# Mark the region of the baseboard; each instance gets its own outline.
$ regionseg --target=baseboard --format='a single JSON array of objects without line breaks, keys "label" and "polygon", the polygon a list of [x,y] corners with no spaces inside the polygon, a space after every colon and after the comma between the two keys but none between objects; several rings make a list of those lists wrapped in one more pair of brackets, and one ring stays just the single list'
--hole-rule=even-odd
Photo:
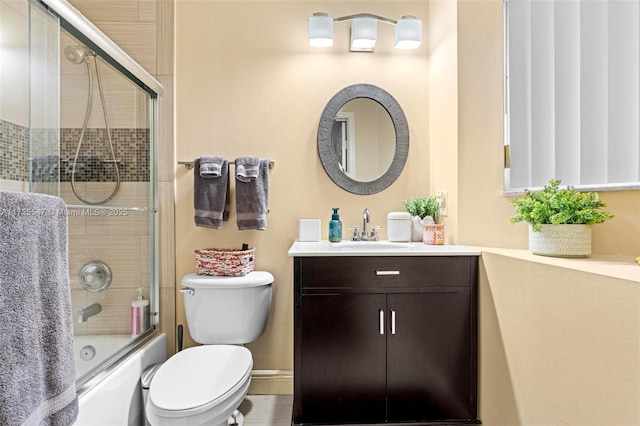
[{"label": "baseboard", "polygon": [[250,382],[249,394],[260,395],[293,394],[293,370],[253,370],[251,384]]}]

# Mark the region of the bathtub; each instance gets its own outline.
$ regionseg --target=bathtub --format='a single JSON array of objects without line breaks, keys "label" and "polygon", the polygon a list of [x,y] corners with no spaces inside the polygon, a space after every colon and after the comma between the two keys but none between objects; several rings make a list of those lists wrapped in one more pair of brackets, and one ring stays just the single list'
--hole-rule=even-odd
[{"label": "bathtub", "polygon": [[[139,380],[142,372],[147,366],[166,361],[166,336],[162,334],[156,334],[151,336],[131,353],[120,360],[105,371],[95,376],[78,387],[79,403],[79,415],[75,426],[81,426],[141,425],[143,420],[142,394]],[[75,338],[79,343],[78,349],[82,349],[84,343],[101,346],[95,336],[90,336],[90,340],[86,341]],[[105,339],[104,345],[114,344],[118,341]],[[96,346],[96,358],[100,349]],[[129,336],[117,336],[121,338],[126,337],[131,340]]]},{"label": "bathtub", "polygon": [[76,375],[79,379],[89,371],[132,342],[131,335],[85,335],[83,336],[74,336],[74,351]]}]

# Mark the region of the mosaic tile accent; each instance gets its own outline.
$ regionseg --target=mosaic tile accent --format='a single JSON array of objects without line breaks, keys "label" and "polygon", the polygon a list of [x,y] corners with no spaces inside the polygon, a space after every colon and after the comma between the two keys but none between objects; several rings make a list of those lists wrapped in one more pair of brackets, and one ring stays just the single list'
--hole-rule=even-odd
[{"label": "mosaic tile accent", "polygon": [[[63,129],[34,129],[31,132],[32,143],[31,182],[70,182],[73,168],[75,154],[82,129],[67,128]],[[122,182],[148,182],[150,178],[150,133],[148,129],[121,129],[111,129],[113,146]],[[112,182],[117,179],[109,147],[106,129],[86,129],[76,167],[76,182]],[[29,129],[0,119],[0,179],[23,181],[29,181]],[[58,146],[61,155],[57,156]]]},{"label": "mosaic tile accent", "polygon": [[[32,158],[31,163],[31,182],[60,182],[60,167],[58,154],[60,137],[58,129],[31,128],[30,133],[30,155],[26,158]],[[27,167],[29,167],[29,161],[27,161]]]},{"label": "mosaic tile accent", "polygon": [[27,160],[29,152],[29,131],[28,127],[22,126],[0,119],[0,179],[20,181],[28,181],[28,164]]},{"label": "mosaic tile accent", "polygon": [[[123,129],[111,129],[112,142],[122,182],[148,182],[150,177],[149,152],[149,142],[150,135],[148,129]],[[105,129],[87,129],[84,136],[76,167],[76,182],[109,182],[114,181],[116,176],[109,147],[108,136]],[[61,173],[61,181],[66,182],[70,181],[73,168],[73,161],[82,129],[61,128],[61,140],[60,155],[62,159]]]}]

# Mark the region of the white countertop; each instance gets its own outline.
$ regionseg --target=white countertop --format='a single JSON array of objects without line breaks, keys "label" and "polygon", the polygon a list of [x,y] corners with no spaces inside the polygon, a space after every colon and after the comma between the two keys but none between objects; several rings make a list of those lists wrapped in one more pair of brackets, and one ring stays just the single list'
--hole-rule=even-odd
[{"label": "white countertop", "polygon": [[317,242],[307,242],[295,241],[292,245],[288,252],[288,256],[297,257],[334,256],[479,256],[481,251],[473,247],[457,245],[427,245],[420,242],[402,243],[398,243],[386,241],[359,241],[357,242],[345,240],[339,243],[334,243],[325,240]]}]

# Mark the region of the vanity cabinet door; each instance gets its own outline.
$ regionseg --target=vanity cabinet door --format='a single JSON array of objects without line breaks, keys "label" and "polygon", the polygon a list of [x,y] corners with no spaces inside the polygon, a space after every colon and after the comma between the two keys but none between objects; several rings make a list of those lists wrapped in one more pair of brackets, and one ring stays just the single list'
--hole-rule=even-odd
[{"label": "vanity cabinet door", "polygon": [[300,374],[301,418],[304,423],[369,423],[385,422],[386,375],[386,332],[383,324],[382,335],[380,328],[380,312],[386,312],[386,294],[342,294],[338,295],[307,295],[301,297],[300,322],[300,367],[295,374]]},{"label": "vanity cabinet door", "polygon": [[470,292],[448,292],[423,294],[388,294],[388,313],[395,312],[395,327],[391,323],[387,340],[387,362],[388,422],[414,421],[438,421],[456,419],[470,419],[476,417],[472,383],[470,369],[471,343]]}]

